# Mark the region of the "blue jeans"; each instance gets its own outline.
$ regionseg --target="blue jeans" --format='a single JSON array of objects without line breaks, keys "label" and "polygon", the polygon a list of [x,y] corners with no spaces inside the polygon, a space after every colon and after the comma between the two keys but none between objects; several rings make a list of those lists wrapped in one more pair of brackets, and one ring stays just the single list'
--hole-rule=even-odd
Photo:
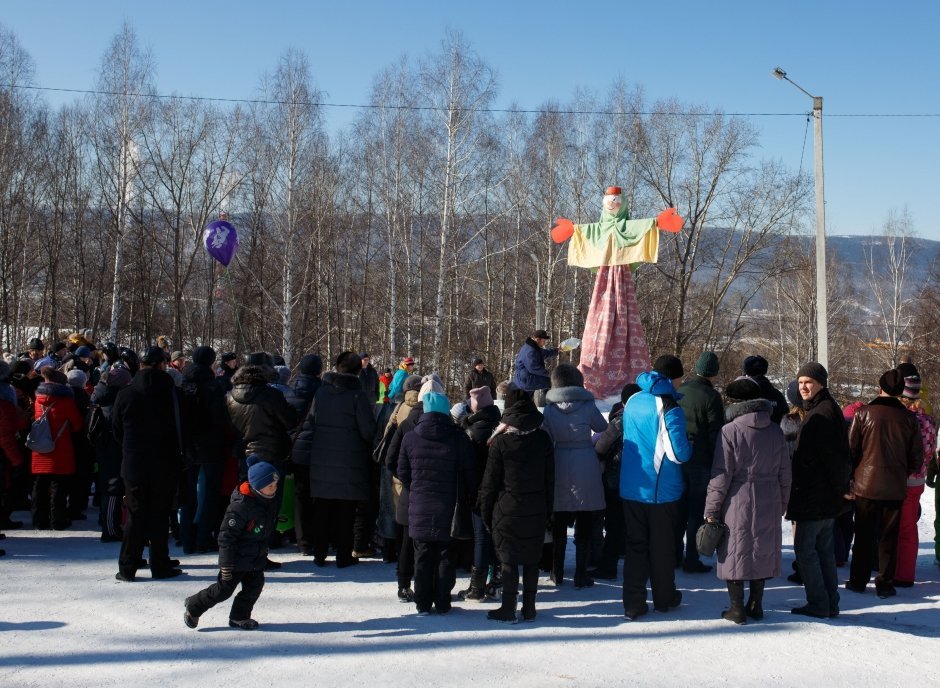
[{"label": "blue jeans", "polygon": [[483,570],[487,569],[493,561],[493,544],[491,534],[486,529],[481,515],[475,511],[471,511],[474,534],[474,546],[473,567]]},{"label": "blue jeans", "polygon": [[833,541],[833,518],[828,519],[797,522],[794,537],[794,543],[798,572],[802,578],[807,598],[807,607],[815,613],[825,616],[835,613],[839,610],[839,600],[837,573]]}]

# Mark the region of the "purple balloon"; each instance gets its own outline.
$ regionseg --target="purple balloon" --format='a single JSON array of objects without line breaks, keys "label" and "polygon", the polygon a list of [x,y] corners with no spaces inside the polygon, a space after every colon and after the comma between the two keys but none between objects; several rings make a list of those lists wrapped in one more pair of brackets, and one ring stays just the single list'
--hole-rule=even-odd
[{"label": "purple balloon", "polygon": [[227,267],[236,254],[238,246],[238,237],[235,227],[227,221],[219,220],[211,223],[204,229],[204,243],[209,254],[223,265]]}]

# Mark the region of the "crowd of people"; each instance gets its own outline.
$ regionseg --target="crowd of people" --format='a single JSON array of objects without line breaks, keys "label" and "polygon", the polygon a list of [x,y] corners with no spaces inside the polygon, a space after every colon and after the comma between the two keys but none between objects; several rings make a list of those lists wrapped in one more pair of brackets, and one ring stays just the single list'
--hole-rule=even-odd
[{"label": "crowd of people", "polygon": [[[705,575],[713,568],[701,560],[700,530],[718,531],[716,575],[726,583],[730,603],[721,616],[738,625],[763,618],[764,581],[781,575],[783,521],[792,521],[795,560],[790,579],[803,585],[807,602],[790,610],[798,616],[823,619],[839,616],[841,590],[864,595],[874,574],[874,592],[884,599],[915,583],[920,495],[937,481],[937,430],[917,368],[907,359],[880,377],[878,397],[840,406],[828,389],[828,371],[816,361],[804,364],[783,395],[768,377],[768,362],[758,355],[744,358],[740,375],[718,390],[719,357],[705,350],[688,375],[681,359],[666,354],[623,388],[619,403],[603,415],[578,369],[565,362],[546,366],[558,353],[545,330],[537,330],[521,345],[511,380],[498,384],[482,358],[473,359],[455,404],[437,372],[420,375],[411,356],[380,374],[368,353],[342,352],[327,372],[319,354],[304,355],[293,372],[277,355],[257,351],[242,357],[200,345],[190,352],[172,351],[163,337],[139,354],[108,341],[97,346],[79,332],[50,346],[32,338],[23,353],[0,362],[0,529],[19,529],[12,512],[29,510],[33,528],[63,530],[86,517],[90,499],[98,509],[101,542],[121,542],[115,579],[132,584],[144,568],[157,580],[180,576],[185,565],[170,555],[170,537],[184,555],[218,551],[220,571],[214,584],[185,599],[184,622],[193,629],[207,610],[238,592],[229,614],[230,626],[248,630],[258,627],[251,614],[264,586],[264,572],[283,566],[269,556],[270,549],[292,545],[318,567],[346,568],[373,557],[394,565],[398,600],[414,605],[419,616],[451,611],[459,568],[469,568],[469,583],[455,595],[460,601],[500,603],[486,614],[493,621],[516,623],[521,580],[521,619],[534,621],[540,570],[549,573],[542,585],[564,586],[568,532],[573,528],[575,589],[591,587],[596,579],[616,580],[623,559],[623,614],[635,621],[653,609],[666,614],[684,602],[674,571]],[[848,565],[848,580],[840,585],[838,567]]]}]

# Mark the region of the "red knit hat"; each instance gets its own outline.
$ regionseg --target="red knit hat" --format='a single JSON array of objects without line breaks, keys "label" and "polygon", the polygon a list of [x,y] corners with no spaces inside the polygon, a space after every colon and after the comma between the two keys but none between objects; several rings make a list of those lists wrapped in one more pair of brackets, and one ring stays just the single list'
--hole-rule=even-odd
[{"label": "red knit hat", "polygon": [[402,365],[412,365],[416,362],[415,361],[412,357],[405,357],[402,361]]},{"label": "red knit hat", "polygon": [[605,191],[605,195],[622,195],[622,188],[618,186],[608,186]]}]

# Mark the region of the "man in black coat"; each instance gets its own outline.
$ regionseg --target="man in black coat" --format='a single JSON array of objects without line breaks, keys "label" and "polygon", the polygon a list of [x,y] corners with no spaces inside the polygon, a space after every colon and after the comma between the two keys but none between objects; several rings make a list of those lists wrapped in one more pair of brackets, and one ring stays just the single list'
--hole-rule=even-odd
[{"label": "man in black coat", "polygon": [[496,383],[495,378],[491,372],[486,368],[482,358],[477,357],[473,361],[473,366],[468,374],[464,384],[465,398],[470,398],[470,389],[476,389],[482,387],[489,387],[492,398],[496,398]]},{"label": "man in black coat", "polygon": [[168,521],[181,467],[181,435],[179,403],[173,380],[165,370],[166,364],[162,349],[153,346],[140,359],[141,368],[129,385],[118,393],[112,413],[112,422],[115,438],[121,443],[123,456],[120,474],[124,481],[127,516],[116,579],[128,582],[134,581],[145,544],[149,541],[151,574],[154,579],[171,578],[183,572],[171,565],[168,543]]},{"label": "man in black coat", "polygon": [[336,363],[336,372],[324,375],[323,383],[317,392],[293,450],[294,463],[307,463],[310,467],[310,493],[314,501],[314,531],[312,544],[316,565],[325,565],[330,542],[335,546],[337,566],[341,568],[357,563],[353,555],[353,529],[357,503],[370,500],[369,482],[372,447],[375,431],[375,419],[359,380],[361,360],[355,352],[340,353]]},{"label": "man in black coat", "polygon": [[199,346],[194,350],[191,364],[184,369],[180,391],[183,429],[183,446],[185,462],[181,487],[180,516],[180,534],[185,553],[206,552],[216,548],[213,532],[218,529],[220,513],[219,503],[226,448],[226,436],[231,424],[226,404],[226,391],[223,381],[215,376],[212,368],[216,355],[210,346]]},{"label": "man in black coat", "polygon": [[364,352],[359,354],[361,362],[361,370],[359,374],[360,383],[372,410],[374,414],[377,403],[379,392],[379,378],[376,370],[371,363],[371,358],[368,353]]},{"label": "man in black coat", "polygon": [[[298,454],[294,453],[292,457],[294,477],[294,520],[295,542],[302,556],[313,556],[312,542],[314,525],[313,516],[313,500],[310,494],[310,482],[309,453]],[[301,425],[308,413],[316,393],[322,384],[321,375],[323,367],[321,356],[314,354],[306,354],[299,361],[299,371],[293,383],[294,394],[291,399]]]},{"label": "man in black coat", "polygon": [[827,389],[828,375],[824,367],[815,361],[802,365],[798,372],[798,385],[806,413],[798,435],[792,463],[793,480],[786,518],[795,522],[794,545],[797,567],[805,586],[807,605],[791,609],[791,613],[818,618],[838,617],[840,601],[833,541],[833,521],[842,509],[849,486],[851,467],[847,433],[842,411]]}]

